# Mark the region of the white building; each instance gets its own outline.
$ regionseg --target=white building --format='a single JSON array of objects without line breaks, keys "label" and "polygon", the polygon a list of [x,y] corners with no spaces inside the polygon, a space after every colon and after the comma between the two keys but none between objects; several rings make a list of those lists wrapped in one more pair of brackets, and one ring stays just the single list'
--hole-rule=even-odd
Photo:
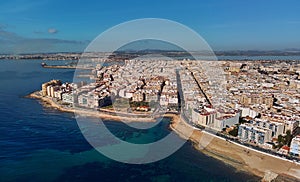
[{"label": "white building", "polygon": [[272,140],[272,131],[269,129],[264,128],[252,125],[253,124],[246,123],[240,125],[238,131],[238,137],[241,141],[246,142],[250,142],[259,144],[263,144]]},{"label": "white building", "polygon": [[160,100],[160,105],[163,106],[168,106],[169,100],[167,96],[165,95],[161,95]]},{"label": "white building", "polygon": [[159,98],[158,93],[153,92],[151,93],[145,93],[145,102],[151,102],[152,101],[157,102],[158,100],[158,96]]},{"label": "white building", "polygon": [[200,111],[196,109],[193,109],[192,112],[192,122],[199,125],[205,126],[214,127],[214,125],[215,119],[217,115],[216,112],[209,112],[206,110],[202,110]]},{"label": "white building", "polygon": [[134,91],[126,91],[125,98],[131,99],[133,96]]},{"label": "white building", "polygon": [[175,94],[169,95],[169,104],[173,105],[177,105],[178,103],[178,98],[177,93]]},{"label": "white building", "polygon": [[78,97],[78,104],[81,106],[87,107],[88,101],[87,103],[88,99],[88,95],[86,94],[80,94]]},{"label": "white building", "polygon": [[132,101],[135,102],[140,102],[144,101],[144,93],[143,93],[140,91],[135,91],[137,92],[133,93]]},{"label": "white building", "polygon": [[238,108],[242,111],[241,113],[241,117],[247,117],[248,116],[252,118],[254,118],[259,114],[257,112],[249,108],[242,107]]},{"label": "white building", "polygon": [[54,91],[54,97],[60,100],[62,100],[62,93],[64,93],[60,90],[56,90],[58,91]]},{"label": "white building", "polygon": [[62,93],[62,100],[63,102],[73,104],[74,102],[74,97],[72,92],[65,92],[67,93]]},{"label": "white building", "polygon": [[54,86],[51,85],[47,86],[47,96],[48,96],[52,97],[51,92],[52,94],[53,88],[53,87]]},{"label": "white building", "polygon": [[269,121],[256,118],[253,122],[252,120],[251,122],[253,125],[268,129],[270,129],[272,132],[272,137],[274,138],[278,138],[278,136],[284,134],[284,124],[279,122],[271,122]]},{"label": "white building", "polygon": [[300,135],[298,135],[292,139],[290,147],[290,154],[293,155],[298,156],[299,158],[300,150]]},{"label": "white building", "polygon": [[214,123],[214,128],[220,130],[222,130],[224,128],[233,126],[239,123],[239,121],[240,113],[238,112],[234,115],[227,115],[226,117],[226,115],[220,118],[217,118]]},{"label": "white building", "polygon": [[284,129],[284,133],[285,133],[289,130],[290,130],[292,134],[293,132],[299,125],[299,121],[293,120],[286,120],[285,123]]},{"label": "white building", "polygon": [[125,98],[125,95],[126,89],[121,89],[119,92],[119,96],[123,98]]}]

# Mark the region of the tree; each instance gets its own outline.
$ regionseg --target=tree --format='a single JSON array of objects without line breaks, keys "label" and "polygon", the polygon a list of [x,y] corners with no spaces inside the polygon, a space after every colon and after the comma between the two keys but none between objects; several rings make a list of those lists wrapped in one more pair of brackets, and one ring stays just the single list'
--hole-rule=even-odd
[{"label": "tree", "polygon": [[261,113],[257,113],[259,114],[254,118],[261,118]]},{"label": "tree", "polygon": [[239,124],[247,123],[247,122],[244,118],[240,117],[239,120]]},{"label": "tree", "polygon": [[286,133],[285,140],[285,145],[286,145],[290,146],[292,138],[292,135],[290,130],[289,129]]},{"label": "tree", "polygon": [[282,135],[279,135],[278,138],[278,146],[277,144],[276,148],[280,148],[284,145],[283,144],[284,139]]},{"label": "tree", "polygon": [[292,139],[292,135],[290,130],[287,131],[285,136],[279,135],[278,138],[278,143],[277,148],[280,148],[284,145],[290,146],[291,141]]},{"label": "tree", "polygon": [[233,130],[229,131],[229,134],[236,137],[238,134],[238,128],[236,126]]}]

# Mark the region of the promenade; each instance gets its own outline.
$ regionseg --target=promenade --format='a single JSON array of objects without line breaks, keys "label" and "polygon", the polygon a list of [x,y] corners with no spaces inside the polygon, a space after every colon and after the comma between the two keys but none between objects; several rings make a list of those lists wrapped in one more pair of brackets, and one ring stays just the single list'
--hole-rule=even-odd
[{"label": "promenade", "polygon": [[[171,118],[170,128],[177,133],[180,137],[193,142],[195,148],[205,154],[222,161],[234,167],[238,170],[249,172],[261,177],[264,177],[266,173],[273,172],[280,175],[286,175],[295,178],[300,179],[300,164],[292,161],[257,150],[225,139],[219,136],[210,133],[192,126],[184,121],[179,114],[175,114],[167,113],[162,116]],[[40,92],[34,92],[27,97],[39,99],[47,104],[47,106],[58,109],[64,112],[71,112],[90,117],[97,117],[105,119],[117,121],[140,122],[154,122],[157,121],[153,118],[142,117],[134,118],[127,116],[123,115],[121,116],[117,114],[115,115],[103,112],[92,111],[64,107],[49,98],[39,95]]]}]

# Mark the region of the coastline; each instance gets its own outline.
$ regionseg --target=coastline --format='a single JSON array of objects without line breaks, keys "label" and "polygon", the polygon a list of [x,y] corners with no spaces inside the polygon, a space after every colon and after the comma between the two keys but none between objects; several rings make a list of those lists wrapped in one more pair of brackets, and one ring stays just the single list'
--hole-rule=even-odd
[{"label": "coastline", "polygon": [[91,68],[80,67],[76,66],[62,65],[45,65],[41,67],[44,67],[42,68],[55,69],[76,69],[87,70],[91,70]]},{"label": "coastline", "polygon": [[[179,115],[171,114],[165,114],[162,116],[171,118],[170,128],[183,138],[192,141],[193,145],[196,149],[209,156],[222,161],[227,164],[232,166],[238,170],[251,173],[260,177],[273,176],[268,173],[272,172],[277,174],[280,176],[286,176],[293,179],[300,179],[300,165],[296,163],[264,153],[230,141],[225,140],[225,139],[195,128],[189,125],[182,120]],[[124,116],[112,115],[101,112],[90,111],[80,110],[72,108],[66,108],[61,106],[49,98],[39,95],[39,90],[28,95],[27,97],[37,99],[43,101],[48,107],[55,108],[63,112],[69,112],[91,117],[99,117],[105,119],[117,121],[140,122],[155,122],[155,118],[149,118],[145,117],[133,118]],[[189,137],[187,133],[191,133],[193,134]]]},{"label": "coastline", "polygon": [[138,121],[147,122],[153,122],[157,121],[153,118],[145,117],[131,118],[122,116],[114,115],[107,114],[102,112],[82,110],[71,108],[66,108],[59,105],[49,98],[41,96],[37,94],[39,91],[35,92],[34,92],[26,96],[27,98],[31,98],[40,100],[44,102],[45,106],[49,106],[49,107],[57,109],[63,112],[65,112],[76,113],[84,116],[101,118],[109,120],[120,121],[134,122]]},{"label": "coastline", "polygon": [[287,160],[258,151],[227,140],[204,131],[198,130],[189,125],[184,122],[177,123],[175,122],[169,126],[182,137],[187,139],[187,135],[184,131],[188,129],[194,129],[193,134],[189,138],[193,143],[195,148],[200,151],[207,155],[222,161],[234,167],[238,170],[249,172],[258,176],[264,177],[270,172],[276,173],[280,176],[287,176],[296,179],[300,180],[300,165],[294,162]]}]

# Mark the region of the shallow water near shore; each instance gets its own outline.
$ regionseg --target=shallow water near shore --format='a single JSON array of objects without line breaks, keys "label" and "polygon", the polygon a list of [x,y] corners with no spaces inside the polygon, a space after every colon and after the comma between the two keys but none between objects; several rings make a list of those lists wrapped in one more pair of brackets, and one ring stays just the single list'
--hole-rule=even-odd
[{"label": "shallow water near shore", "polygon": [[[179,150],[175,153],[167,158],[158,162],[142,165],[123,164],[112,160],[102,155],[92,148],[81,133],[73,113],[64,113],[54,109],[44,107],[40,102],[34,99],[23,98],[24,96],[36,90],[39,90],[42,83],[53,79],[60,79],[65,82],[72,81],[74,70],[64,69],[45,69],[41,68],[40,63],[46,61],[32,60],[24,60],[20,61],[6,60],[0,60],[0,131],[1,135],[0,140],[0,181],[130,181],[134,180],[149,181],[258,181],[260,178],[244,172],[239,172],[232,167],[205,155],[193,148],[192,144],[188,142]],[[141,130],[131,129],[122,123],[111,121],[105,121],[106,126],[118,137],[123,140],[134,143],[146,143],[156,141],[168,134],[170,131],[168,127],[168,119],[164,119],[160,124],[153,128],[148,130]],[[65,64],[61,61],[51,61],[51,64]],[[106,136],[103,136],[103,144],[105,146]]]}]

